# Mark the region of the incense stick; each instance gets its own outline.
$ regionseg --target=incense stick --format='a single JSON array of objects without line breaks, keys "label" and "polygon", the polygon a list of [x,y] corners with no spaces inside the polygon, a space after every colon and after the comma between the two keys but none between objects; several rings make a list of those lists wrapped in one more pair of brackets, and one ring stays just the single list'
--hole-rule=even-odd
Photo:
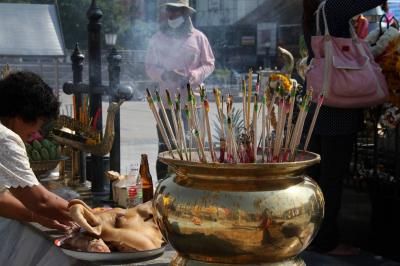
[{"label": "incense stick", "polygon": [[173,110],[175,111],[172,114],[174,122],[174,128],[175,126],[175,121],[176,123],[176,134],[178,145],[180,146],[182,154],[184,154],[186,158],[186,160],[188,160],[188,156],[187,151],[185,144],[186,144],[184,131],[181,127],[181,120],[182,120],[181,116],[180,103],[180,98],[179,100],[176,94],[174,102],[171,101],[174,106]]},{"label": "incense stick", "polygon": [[257,92],[254,96],[253,116],[253,152],[254,162],[256,162],[257,156],[257,139],[258,141],[257,134],[257,122],[258,104],[258,95]]},{"label": "incense stick", "polygon": [[244,125],[247,125],[246,114],[246,107],[247,109],[246,102],[246,84],[245,79],[242,79],[242,106],[243,104],[242,108],[243,116]]},{"label": "incense stick", "polygon": [[247,113],[246,123],[247,121],[246,127],[247,131],[249,131],[250,123],[250,108],[252,92],[252,69],[249,69],[248,76],[248,87],[247,104],[247,108],[246,115]]},{"label": "incense stick", "polygon": [[[180,148],[177,143],[175,135],[170,124],[170,122],[167,114],[162,100],[158,91],[155,91],[157,102],[159,108],[164,118],[164,123],[166,126],[170,136],[175,146],[179,156],[182,161],[183,159],[183,157]],[[163,121],[162,119],[161,121]]]},{"label": "incense stick", "polygon": [[290,96],[289,102],[290,106],[289,113],[286,135],[286,139],[284,147],[286,150],[289,146],[289,144],[292,131],[292,125],[293,113],[294,109],[296,92],[297,82],[292,82],[293,84]]},{"label": "incense stick", "polygon": [[213,145],[211,131],[210,127],[209,114],[209,103],[207,99],[205,99],[204,102],[204,111],[205,111],[204,115],[206,123],[207,132],[209,145],[209,149],[211,154],[212,161],[215,162],[216,162],[216,156]]},{"label": "incense stick", "polygon": [[266,94],[265,91],[262,97],[262,128],[261,139],[262,161],[264,164],[265,160],[265,140],[266,122]]},{"label": "incense stick", "polygon": [[167,134],[159,116],[159,115],[155,107],[152,96],[149,90],[147,89],[146,88],[147,99],[150,109],[151,109],[156,120],[156,123],[160,131],[165,144],[166,144],[167,147],[171,156],[175,159],[174,154],[173,154],[171,145],[167,136]]},{"label": "incense stick", "polygon": [[323,94],[321,94],[318,99],[317,107],[316,108],[314,112],[313,118],[308,132],[306,141],[304,147],[304,152],[306,152],[307,151],[309,142],[312,135],[312,133],[314,129],[316,121],[317,118],[324,99]]},{"label": "incense stick", "polygon": [[186,137],[185,130],[182,119],[181,104],[181,100],[180,102],[181,97],[179,93],[178,95],[175,96],[176,113],[176,117],[178,125],[178,129],[181,140],[182,145],[185,153],[186,160],[189,160],[188,152],[187,150]]},{"label": "incense stick", "polygon": [[220,136],[220,156],[219,161],[222,162],[224,161],[224,156],[226,144],[225,139],[224,119],[223,113],[221,109],[221,105],[220,92],[218,89],[214,89],[213,91],[217,108],[217,111],[221,129]]},{"label": "incense stick", "polygon": [[190,112],[189,112],[187,104],[185,104],[185,106],[184,110],[185,116],[188,122],[189,136],[189,161],[192,161],[192,148],[193,148],[192,144],[193,144],[191,131],[192,129],[192,127],[190,119]]},{"label": "incense stick", "polygon": [[201,157],[199,157],[200,161],[206,163],[207,163],[207,161],[204,148],[203,144],[200,137],[199,131],[197,129],[193,129],[193,134],[195,137],[196,138],[200,153],[201,153]]},{"label": "incense stick", "polygon": [[206,98],[206,90],[203,84],[201,85],[200,86],[200,103],[201,107],[200,110],[202,110],[202,116],[200,117],[201,123],[199,130],[202,137],[202,142],[205,146],[206,128],[206,124],[205,115],[204,104],[203,106],[204,101]]},{"label": "incense stick", "polygon": [[166,88],[165,94],[166,92],[167,102],[167,103],[171,111],[171,113],[174,129],[175,135],[178,136],[177,139],[178,146],[181,148],[181,143],[179,143],[178,139],[180,139],[179,136],[180,135],[178,130],[178,126],[176,116],[176,111],[169,92]]}]

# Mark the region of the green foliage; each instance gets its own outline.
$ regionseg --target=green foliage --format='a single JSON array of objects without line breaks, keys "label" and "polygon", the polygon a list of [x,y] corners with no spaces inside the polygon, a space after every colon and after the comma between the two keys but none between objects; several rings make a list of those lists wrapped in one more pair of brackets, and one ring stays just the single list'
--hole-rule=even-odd
[{"label": "green foliage", "polygon": [[87,28],[88,20],[86,17],[86,11],[90,5],[90,0],[63,0],[58,2],[58,6],[60,19],[66,47],[71,50],[78,41],[81,48],[85,49],[87,46]]},{"label": "green foliage", "polygon": [[[234,133],[237,138],[243,131],[244,127],[244,125],[243,114],[241,109],[237,109],[233,108],[232,111],[232,121]],[[217,134],[212,137],[219,140],[222,131],[220,123],[217,114],[215,118],[213,121],[213,126],[214,130]],[[225,116],[224,117],[224,123],[225,137],[227,134],[227,120]]]},{"label": "green foliage", "polygon": [[[80,42],[80,47],[85,48],[87,47],[87,29],[88,21],[86,13],[90,6],[92,0],[63,0],[58,2],[60,15],[66,46],[69,49],[73,48],[76,42]],[[115,32],[119,35],[123,34],[130,26],[128,16],[125,11],[119,3],[121,1],[98,0],[96,3],[103,12],[103,16],[100,21],[102,25],[102,33]],[[104,45],[104,38],[103,40],[102,39]]]}]

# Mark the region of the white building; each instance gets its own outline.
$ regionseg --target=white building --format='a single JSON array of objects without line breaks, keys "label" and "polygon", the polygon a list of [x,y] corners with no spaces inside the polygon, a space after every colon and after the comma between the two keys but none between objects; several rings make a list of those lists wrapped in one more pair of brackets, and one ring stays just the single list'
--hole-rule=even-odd
[{"label": "white building", "polygon": [[228,0],[197,0],[195,8],[197,9],[196,16],[196,25],[200,27],[218,26],[225,25],[223,26],[231,25],[237,22],[243,18],[265,2],[265,0],[234,0],[236,1]]}]

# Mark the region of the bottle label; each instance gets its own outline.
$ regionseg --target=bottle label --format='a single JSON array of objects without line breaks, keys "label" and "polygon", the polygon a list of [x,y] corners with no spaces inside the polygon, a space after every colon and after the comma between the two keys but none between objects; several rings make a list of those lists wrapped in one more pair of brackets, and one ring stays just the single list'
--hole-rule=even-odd
[{"label": "bottle label", "polygon": [[128,207],[133,207],[143,203],[143,192],[141,188],[135,185],[133,185],[129,187],[128,192]]}]

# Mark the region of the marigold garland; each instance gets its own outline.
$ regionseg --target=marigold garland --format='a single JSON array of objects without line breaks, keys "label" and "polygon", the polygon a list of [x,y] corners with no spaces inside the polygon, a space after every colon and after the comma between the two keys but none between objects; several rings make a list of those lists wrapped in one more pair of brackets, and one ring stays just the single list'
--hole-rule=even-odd
[{"label": "marigold garland", "polygon": [[292,89],[293,86],[291,81],[290,80],[286,75],[280,74],[272,74],[269,78],[272,82],[276,81],[280,81],[280,82],[284,89],[286,93],[290,93]]}]

